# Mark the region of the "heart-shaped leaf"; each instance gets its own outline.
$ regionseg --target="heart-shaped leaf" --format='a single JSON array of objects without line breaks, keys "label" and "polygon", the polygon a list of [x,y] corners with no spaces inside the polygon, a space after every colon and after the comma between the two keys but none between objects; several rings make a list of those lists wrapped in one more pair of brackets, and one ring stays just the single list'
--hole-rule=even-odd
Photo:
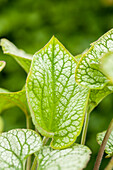
[{"label": "heart-shaped leaf", "polygon": [[81,85],[87,87],[89,87],[93,89],[100,89],[104,87],[109,81],[103,73],[100,68],[100,59],[103,55],[104,54],[110,51],[113,51],[113,29],[112,29],[104,35],[97,41],[93,43],[90,49],[84,54],[83,55],[78,64],[76,68],[76,82]]},{"label": "heart-shaped leaf", "polygon": [[31,67],[30,72],[27,79],[27,95],[28,101],[30,108],[33,121],[35,125],[41,134],[48,137],[52,137],[53,139],[51,143],[51,147],[59,149],[67,147],[71,145],[76,139],[79,134],[80,134],[84,119],[84,116],[88,100],[89,94],[89,89],[83,88],[76,84],[74,74],[76,65],[74,57],[67,51],[57,39],[53,37],[47,45],[42,49],[34,55]]},{"label": "heart-shaped leaf", "polygon": [[24,88],[23,90],[16,92],[10,92],[7,90],[0,88],[0,113],[4,110],[14,106],[16,106],[20,107],[20,108],[27,116],[28,112],[28,109],[26,97],[26,92]]},{"label": "heart-shaped leaf", "polygon": [[2,71],[6,64],[5,61],[0,61],[0,73]]},{"label": "heart-shaped leaf", "polygon": [[30,67],[32,59],[32,55],[26,53],[22,50],[18,49],[15,45],[8,40],[4,38],[2,39],[1,40],[1,44],[0,44],[2,47],[4,53],[9,55],[13,57],[22,67],[28,74]]},{"label": "heart-shaped leaf", "polygon": [[113,52],[110,52],[106,54],[102,57],[101,62],[101,67],[104,73],[111,81],[113,84]]},{"label": "heart-shaped leaf", "polygon": [[12,170],[12,169],[17,170],[23,170],[25,165],[25,161],[28,156],[32,154],[41,149],[42,145],[41,137],[35,131],[26,129],[21,129],[23,130],[15,129],[17,130],[12,130],[8,132],[2,133],[0,136],[0,169],[3,170],[9,169]]},{"label": "heart-shaped leaf", "polygon": [[91,152],[89,148],[85,146],[77,144],[75,144],[71,147],[63,150],[54,150],[51,148],[46,146],[37,153],[38,163],[39,167],[37,168],[40,170],[72,170],[81,170],[86,167],[87,164],[90,158],[90,156]]},{"label": "heart-shaped leaf", "polygon": [[[105,151],[108,155],[105,157],[109,157],[113,156],[113,131],[112,131],[109,138],[105,147]],[[101,145],[105,135],[106,131],[102,132],[97,134],[97,140],[98,144],[100,144]]]}]

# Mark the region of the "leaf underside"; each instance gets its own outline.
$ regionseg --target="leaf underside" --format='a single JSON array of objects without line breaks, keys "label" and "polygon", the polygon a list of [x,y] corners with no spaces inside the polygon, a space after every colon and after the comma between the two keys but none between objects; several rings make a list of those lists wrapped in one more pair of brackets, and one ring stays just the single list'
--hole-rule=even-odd
[{"label": "leaf underside", "polygon": [[42,146],[42,143],[41,138],[35,131],[26,129],[16,129],[8,132],[2,133],[0,136],[0,169],[3,170],[20,170],[24,169],[24,164],[27,157],[35,152],[39,151]]},{"label": "leaf underside", "polygon": [[89,97],[88,106],[88,113],[90,113],[103,99],[108,95],[112,93],[113,93],[113,86],[105,86],[104,88],[99,90],[97,89],[91,89]]},{"label": "leaf underside", "polygon": [[71,147],[63,150],[54,150],[48,146],[48,147],[46,146],[37,153],[38,162],[39,168],[37,169],[44,170],[76,170],[81,170],[86,167],[87,164],[90,158],[90,156],[91,152],[89,148],[85,146],[77,144],[75,144]]},{"label": "leaf underside", "polygon": [[4,53],[9,55],[13,57],[22,67],[28,74],[30,68],[32,59],[32,55],[26,53],[22,50],[18,49],[15,45],[8,40],[4,38],[0,40],[2,41],[1,42],[0,44],[2,47],[2,49]]},{"label": "leaf underside", "polygon": [[[105,147],[105,151],[108,155],[105,157],[109,158],[107,157],[112,157],[113,155],[113,131],[112,131],[109,138]],[[97,134],[97,140],[98,144],[100,144],[101,145],[105,135],[106,131],[102,132]]]},{"label": "leaf underside", "polygon": [[0,73],[2,71],[6,64],[5,61],[0,61]]},{"label": "leaf underside", "polygon": [[109,31],[100,38],[96,42],[92,43],[92,45],[90,49],[84,54],[83,55],[78,64],[76,68],[76,82],[81,85],[86,87],[90,87],[92,89],[100,89],[104,87],[109,81],[102,71],[100,67],[100,60],[104,54],[108,53],[109,51],[113,51],[113,29]]},{"label": "leaf underside", "polygon": [[10,92],[7,90],[0,88],[0,113],[4,110],[5,110],[12,107],[17,106],[27,115],[28,113],[28,109],[26,97],[26,92],[27,91],[23,90],[16,92]]},{"label": "leaf underside", "polygon": [[74,76],[76,64],[73,57],[63,46],[57,39],[53,37],[47,45],[41,50],[34,55],[31,67],[30,72],[27,79],[27,95],[28,101],[30,108],[33,121],[35,125],[41,134],[48,137],[52,137],[53,139],[51,143],[51,147],[58,149],[64,148],[69,146],[75,141],[81,130],[83,124],[85,112],[89,94],[89,89],[83,88],[75,83],[75,78],[75,74]]}]

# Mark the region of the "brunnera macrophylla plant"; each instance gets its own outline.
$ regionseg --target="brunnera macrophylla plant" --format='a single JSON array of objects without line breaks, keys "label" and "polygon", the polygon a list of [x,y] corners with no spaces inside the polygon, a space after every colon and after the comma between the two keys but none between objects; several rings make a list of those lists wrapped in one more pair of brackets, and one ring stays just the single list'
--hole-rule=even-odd
[{"label": "brunnera macrophylla plant", "polygon": [[[113,84],[107,73],[105,74],[102,68],[104,64],[101,60],[104,55],[112,55],[113,47],[113,29],[112,29],[98,40],[90,45],[92,46],[82,54],[75,57],[53,36],[46,46],[33,55],[27,54],[22,50],[19,50],[16,46],[6,39],[1,39],[1,43],[0,43],[4,53],[13,57],[21,66],[26,72],[28,74],[25,85],[21,91],[15,92],[9,92],[8,90],[0,88],[0,114],[4,110],[16,105],[26,114],[26,129],[17,129],[6,132],[0,134],[0,169],[27,169],[31,167],[31,169],[48,170],[52,169],[71,170],[80,170],[85,168],[90,158],[91,150],[85,145],[86,133],[87,135],[88,120],[91,112],[99,103],[106,96],[113,92]],[[30,129],[30,122],[29,124],[30,116],[37,131]],[[81,144],[75,143],[78,136],[80,135],[82,130]],[[29,156],[34,153],[34,160],[32,165],[30,165]],[[6,64],[2,60],[0,63],[0,72]],[[49,138],[50,138],[48,145],[46,144]],[[43,137],[43,141],[40,135],[40,133]]]}]

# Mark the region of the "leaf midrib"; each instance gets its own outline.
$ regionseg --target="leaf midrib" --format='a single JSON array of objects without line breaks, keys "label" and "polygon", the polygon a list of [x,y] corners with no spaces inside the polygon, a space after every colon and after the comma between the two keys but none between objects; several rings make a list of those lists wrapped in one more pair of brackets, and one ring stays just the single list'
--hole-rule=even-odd
[{"label": "leaf midrib", "polygon": [[55,40],[53,37],[52,48],[52,71],[51,69],[52,73],[52,93],[53,93],[52,97],[53,101],[52,103],[53,103],[51,115],[49,126],[49,130],[51,131],[52,127],[53,116],[55,112],[56,105],[55,104],[55,80],[54,67],[54,56],[55,58],[54,51]]}]

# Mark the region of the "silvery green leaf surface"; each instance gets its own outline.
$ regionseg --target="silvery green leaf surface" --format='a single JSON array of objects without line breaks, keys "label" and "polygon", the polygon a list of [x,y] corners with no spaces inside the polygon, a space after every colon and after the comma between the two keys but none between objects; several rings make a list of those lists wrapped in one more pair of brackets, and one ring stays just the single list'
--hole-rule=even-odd
[{"label": "silvery green leaf surface", "polygon": [[26,96],[26,92],[27,91],[23,90],[16,92],[10,92],[7,90],[0,88],[0,113],[4,110],[9,108],[12,107],[16,106],[20,107],[20,108],[27,116],[28,112],[28,109]]},{"label": "silvery green leaf surface", "polygon": [[[113,131],[112,131],[109,138],[105,147],[105,151],[108,155],[105,157],[109,157],[113,156]],[[97,134],[97,140],[98,144],[100,144],[101,145],[105,135],[106,131],[102,132]]]},{"label": "silvery green leaf surface", "polygon": [[37,154],[38,164],[39,165],[38,170],[81,170],[86,167],[87,164],[90,158],[90,156],[91,152],[89,148],[85,146],[77,144],[75,144],[71,147],[63,150],[54,150],[48,146],[48,147],[46,146],[39,151],[40,152],[35,154]]},{"label": "silvery green leaf surface", "polygon": [[110,52],[106,54],[102,57],[101,62],[101,67],[103,72],[109,79],[109,81],[110,79],[113,84],[113,52]]},{"label": "silvery green leaf surface", "polygon": [[2,47],[2,49],[4,53],[9,55],[13,57],[22,67],[28,74],[30,67],[32,59],[32,55],[26,53],[22,50],[18,49],[15,45],[8,40],[4,38],[0,40],[2,41],[1,42],[0,44]]},{"label": "silvery green leaf surface", "polygon": [[33,121],[35,125],[41,134],[48,137],[52,137],[51,147],[58,149],[65,148],[71,145],[75,141],[77,137],[80,133],[83,125],[84,117],[87,104],[89,95],[89,89],[80,86],[76,84],[75,79],[75,71],[76,65],[74,57],[70,54],[56,38],[52,36],[52,38],[47,45],[34,55],[30,71],[27,80],[27,86],[26,84],[28,103],[30,108]]},{"label": "silvery green leaf surface", "polygon": [[113,29],[112,29],[109,31],[101,37],[95,42],[91,44],[91,48],[84,54],[83,55],[78,64],[76,68],[75,76],[76,78],[76,82],[82,86],[88,87],[92,89],[102,89],[109,81],[105,75],[102,71],[100,67],[100,60],[104,54],[109,53],[107,52],[113,51]]},{"label": "silvery green leaf surface", "polygon": [[27,157],[35,152],[39,151],[41,149],[42,145],[41,137],[35,131],[26,129],[14,129],[16,130],[11,130],[11,131],[0,134],[0,170],[22,170],[24,169],[25,161]]},{"label": "silvery green leaf surface", "polygon": [[5,61],[0,61],[0,73],[2,71],[6,64]]}]

